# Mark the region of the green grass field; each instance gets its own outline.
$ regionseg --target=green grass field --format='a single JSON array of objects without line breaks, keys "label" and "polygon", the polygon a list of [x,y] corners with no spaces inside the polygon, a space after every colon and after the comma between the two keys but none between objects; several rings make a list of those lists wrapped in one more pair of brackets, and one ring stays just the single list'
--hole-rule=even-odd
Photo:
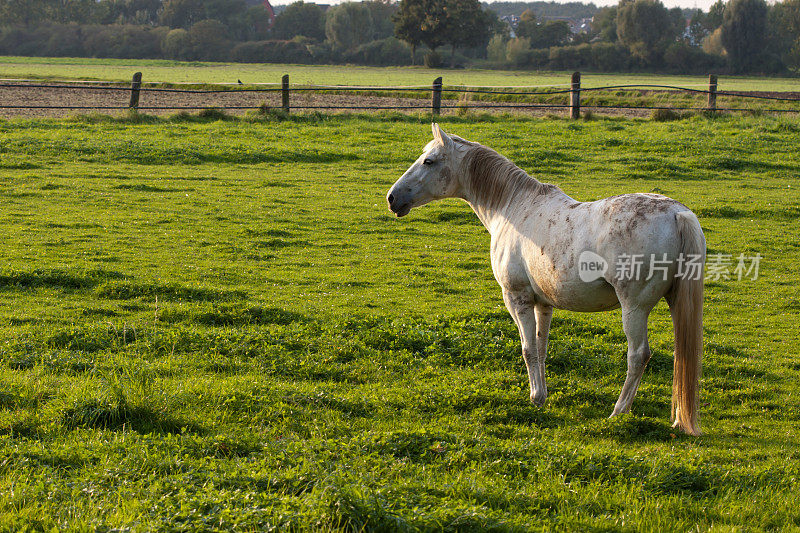
[{"label": "green grass field", "polygon": [[748,531],[800,529],[800,336],[799,122],[782,117],[691,118],[671,122],[490,117],[444,119],[445,130],[496,148],[540,180],[556,183],[576,199],[589,200],[624,192],[657,191],[682,201],[699,214],[711,253],[763,255],[759,279],[707,281],[701,438],[687,437],[670,429],[671,323],[664,303],[651,316],[652,359],[630,416],[607,420],[625,376],[625,343],[618,312],[594,314],[555,313],[547,370],[550,397],[544,409],[531,406],[516,329],[505,311],[488,262],[488,235],[466,205],[455,200],[427,206],[398,221],[388,213],[383,196],[431,137],[426,116],[306,116],[244,120],[76,118],[72,120],[0,121],[0,332],[0,530],[218,530],[553,531]]},{"label": "green grass field", "polygon": [[[506,71],[498,70],[436,70],[419,67],[399,67],[395,68],[350,66],[212,63],[157,60],[133,60],[78,58],[36,58],[0,56],[0,78],[71,79],[86,79],[129,82],[134,72],[142,71],[145,82],[184,83],[235,83],[240,79],[245,83],[279,83],[282,75],[289,74],[292,84],[391,85],[430,85],[437,76],[442,76],[446,85],[514,86],[569,84],[571,72]],[[582,84],[586,87],[626,84],[661,84],[703,89],[708,87],[708,76],[680,76],[627,73],[615,74],[601,74],[583,73]],[[723,77],[719,81],[719,90],[800,91],[800,81],[792,78],[746,77]]]}]

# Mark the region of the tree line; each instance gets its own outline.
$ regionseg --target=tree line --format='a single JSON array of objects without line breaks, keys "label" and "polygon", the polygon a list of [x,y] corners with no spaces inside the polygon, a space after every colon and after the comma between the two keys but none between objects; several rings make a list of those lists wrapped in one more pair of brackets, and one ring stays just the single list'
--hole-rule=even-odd
[{"label": "tree line", "polygon": [[[559,6],[537,1],[510,23],[500,18],[525,4],[510,2],[483,5],[477,0],[373,0],[345,3],[331,7],[298,1],[284,8],[273,21],[262,4],[249,0],[0,0],[0,55],[75,56],[257,62],[350,63],[381,65],[425,64],[429,66],[463,66],[611,71],[640,70],[687,72],[727,71],[739,73],[797,71],[800,67],[800,0],[786,0],[769,5],[763,0],[719,0],[708,11],[669,9],[659,0],[621,0],[616,6],[603,8],[575,2]],[[566,20],[541,17],[554,9],[581,16],[593,14],[588,30],[577,32]]]},{"label": "tree line", "polygon": [[668,9],[658,0],[620,0],[618,5],[599,9],[592,19],[590,31],[577,35],[572,34],[564,27],[558,28],[559,21],[538,21],[530,10],[523,13],[514,36],[507,33],[495,34],[488,44],[487,55],[490,62],[520,68],[586,69],[604,71],[645,70],[679,72],[707,72],[711,70],[739,73],[766,73],[797,72],[800,68],[800,0],[787,0],[769,5],[763,0],[718,0],[708,11],[696,10]]}]

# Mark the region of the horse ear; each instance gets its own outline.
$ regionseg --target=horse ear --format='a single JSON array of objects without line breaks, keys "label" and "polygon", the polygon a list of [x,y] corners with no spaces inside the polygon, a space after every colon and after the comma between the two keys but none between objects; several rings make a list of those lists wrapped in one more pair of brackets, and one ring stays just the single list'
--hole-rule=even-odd
[{"label": "horse ear", "polygon": [[437,123],[433,123],[432,126],[434,139],[449,149],[452,145],[452,141],[449,136],[445,133]]},{"label": "horse ear", "polygon": [[441,136],[440,134],[441,130],[437,123],[433,122],[435,123],[432,123],[432,131],[434,140],[439,141],[441,141]]}]

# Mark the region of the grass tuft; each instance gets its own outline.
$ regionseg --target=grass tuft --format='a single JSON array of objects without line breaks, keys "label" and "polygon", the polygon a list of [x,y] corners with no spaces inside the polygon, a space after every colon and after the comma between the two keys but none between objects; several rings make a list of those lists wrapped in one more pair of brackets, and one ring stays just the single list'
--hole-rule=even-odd
[{"label": "grass tuft", "polygon": [[229,120],[230,118],[228,114],[223,110],[216,108],[208,108],[198,111],[198,117],[205,120],[220,121]]},{"label": "grass tuft", "polygon": [[77,402],[74,406],[64,410],[61,421],[68,429],[83,428],[90,428],[116,431],[128,429],[141,433],[167,433],[180,434],[189,430],[197,432],[197,428],[169,416],[165,416],[149,407],[143,406],[129,406],[124,398],[116,401],[103,401],[95,399],[88,399]]},{"label": "grass tuft", "polygon": [[687,115],[683,114],[671,109],[661,108],[652,111],[650,119],[655,122],[669,122],[684,119]]}]

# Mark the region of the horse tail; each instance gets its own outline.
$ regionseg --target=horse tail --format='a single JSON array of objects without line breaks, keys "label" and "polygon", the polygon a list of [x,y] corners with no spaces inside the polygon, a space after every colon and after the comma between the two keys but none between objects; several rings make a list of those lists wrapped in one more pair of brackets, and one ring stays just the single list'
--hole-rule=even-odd
[{"label": "horse tail", "polygon": [[[702,329],[703,299],[703,265],[705,261],[706,243],[698,218],[689,210],[675,214],[681,243],[680,247],[684,268],[676,278],[668,298],[674,327],[675,347],[672,400],[672,413],[673,427],[678,426],[688,434],[699,436],[698,407],[699,382],[702,365],[703,333]],[[695,266],[700,261],[696,270],[686,269],[687,261],[693,261]]]}]

